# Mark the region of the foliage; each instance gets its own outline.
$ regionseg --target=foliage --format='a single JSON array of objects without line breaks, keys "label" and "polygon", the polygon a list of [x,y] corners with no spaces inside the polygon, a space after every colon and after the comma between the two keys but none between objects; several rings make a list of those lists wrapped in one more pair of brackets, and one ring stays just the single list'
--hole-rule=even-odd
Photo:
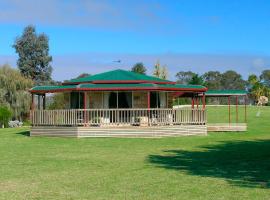
[{"label": "foliage", "polygon": [[192,77],[196,74],[190,71],[185,71],[187,72],[183,71],[181,71],[176,74],[177,82],[177,83],[182,84],[189,84],[192,78]]},{"label": "foliage", "polygon": [[255,102],[258,101],[259,97],[262,96],[267,96],[268,98],[270,91],[268,90],[270,90],[268,86],[265,83],[265,79],[262,79],[262,77],[266,78],[265,72],[266,70],[262,72],[262,74],[259,79],[256,75],[252,74],[248,77],[248,87],[249,91]]},{"label": "foliage", "polygon": [[243,80],[241,75],[236,72],[232,70],[228,70],[222,74],[221,85],[222,85],[222,89],[245,89],[246,83],[247,82]]},{"label": "foliage", "polygon": [[7,65],[3,65],[5,66],[0,67],[0,105],[4,105],[9,106],[11,110],[14,118],[20,118],[25,114],[29,112],[30,106],[30,95],[28,91],[28,89],[32,88],[33,82],[31,80],[26,78],[22,76],[18,70],[14,69]]},{"label": "foliage", "polygon": [[138,62],[140,63],[136,63],[132,68],[131,71],[134,72],[142,74],[146,74],[146,72],[147,70],[142,62]]},{"label": "foliage", "polygon": [[203,81],[205,85],[208,89],[221,89],[222,87],[221,82],[222,78],[222,74],[218,71],[209,71],[205,73],[202,76]]},{"label": "foliage", "polygon": [[249,75],[248,80],[248,82],[251,86],[257,83],[258,81],[259,83],[259,81],[258,77],[254,74],[250,74],[252,75]]},{"label": "foliage", "polygon": [[0,125],[3,127],[7,127],[8,125],[9,120],[11,119],[12,113],[10,109],[6,106],[0,106]]},{"label": "foliage", "polygon": [[197,74],[194,74],[188,84],[195,85],[203,85],[204,84],[203,81],[202,77]]},{"label": "foliage", "polygon": [[154,70],[153,75],[158,78],[160,78],[166,80],[168,77],[168,70],[166,65],[162,66],[161,66],[159,61],[158,60],[154,67]]},{"label": "foliage", "polygon": [[260,76],[260,80],[269,87],[270,87],[270,70],[266,70],[262,71],[262,72]]},{"label": "foliage", "polygon": [[52,98],[52,102],[49,104],[48,109],[54,110],[57,109],[65,109],[66,107],[66,98],[65,93],[55,93]]},{"label": "foliage", "polygon": [[52,58],[49,54],[49,50],[48,37],[44,33],[40,34],[36,33],[35,27],[31,26],[27,26],[24,30],[22,35],[17,38],[13,46],[18,54],[19,58],[17,62],[18,67],[20,71],[24,76],[33,80],[37,84],[43,84],[51,81],[52,68],[50,64]]}]

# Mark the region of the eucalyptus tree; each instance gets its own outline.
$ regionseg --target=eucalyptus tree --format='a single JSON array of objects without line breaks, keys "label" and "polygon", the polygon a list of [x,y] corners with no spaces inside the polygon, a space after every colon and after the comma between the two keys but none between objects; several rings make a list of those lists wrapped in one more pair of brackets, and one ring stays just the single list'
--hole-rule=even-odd
[{"label": "eucalyptus tree", "polygon": [[52,58],[49,54],[49,45],[48,40],[49,42],[48,36],[43,33],[41,34],[37,34],[34,26],[27,26],[24,30],[21,36],[17,37],[13,46],[18,54],[19,58],[17,61],[17,64],[20,71],[25,77],[30,78],[37,84],[45,84],[51,81],[52,68],[50,64]]}]

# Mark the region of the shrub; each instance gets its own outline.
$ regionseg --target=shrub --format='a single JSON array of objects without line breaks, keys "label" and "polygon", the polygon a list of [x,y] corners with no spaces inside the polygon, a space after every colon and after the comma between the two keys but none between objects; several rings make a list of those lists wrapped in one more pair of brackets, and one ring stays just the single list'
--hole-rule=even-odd
[{"label": "shrub", "polygon": [[1,107],[0,108],[0,121],[1,127],[7,127],[8,125],[8,123],[12,115],[12,113],[8,107],[4,106],[3,106]]}]

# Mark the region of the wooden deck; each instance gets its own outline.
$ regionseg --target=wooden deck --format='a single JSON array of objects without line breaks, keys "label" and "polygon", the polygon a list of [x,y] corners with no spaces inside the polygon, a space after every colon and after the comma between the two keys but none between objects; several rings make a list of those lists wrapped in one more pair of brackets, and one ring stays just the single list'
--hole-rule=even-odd
[{"label": "wooden deck", "polygon": [[247,124],[245,123],[215,123],[211,124],[207,124],[207,131],[210,132],[236,132],[247,131]]},{"label": "wooden deck", "polygon": [[150,137],[165,137],[176,136],[199,135],[207,135],[207,132],[218,132],[241,131],[247,131],[247,123],[242,123],[230,124],[226,123],[212,124],[207,124],[206,114],[206,110],[202,109],[183,108],[171,109],[159,109],[79,109],[57,110],[38,110],[32,111],[31,116],[32,121],[31,136],[45,136],[68,137]]},{"label": "wooden deck", "polygon": [[121,127],[74,127],[52,126],[44,126],[32,127],[30,134],[32,136],[39,136],[62,137],[76,137],[80,138],[85,137],[127,137],[138,138],[136,137],[144,138],[148,138],[155,137],[153,138],[164,137],[186,136],[193,135],[207,135],[207,129],[206,125],[170,125],[168,126],[154,126],[150,127],[128,126],[130,127],[125,126]]}]

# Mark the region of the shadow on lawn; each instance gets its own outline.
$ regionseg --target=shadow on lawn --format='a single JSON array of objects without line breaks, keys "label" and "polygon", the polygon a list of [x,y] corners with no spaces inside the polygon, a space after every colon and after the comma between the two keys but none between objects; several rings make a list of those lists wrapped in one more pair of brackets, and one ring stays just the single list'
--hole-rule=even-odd
[{"label": "shadow on lawn", "polygon": [[18,132],[15,134],[26,136],[30,136],[30,131],[20,131],[22,132]]},{"label": "shadow on lawn", "polygon": [[187,172],[188,174],[206,177],[222,178],[234,185],[245,187],[257,187],[270,188],[270,140],[259,141],[248,141],[226,142],[217,145],[209,146],[201,146],[202,151],[192,151],[172,150],[164,151],[164,155],[150,155],[148,161],[160,167]]}]

